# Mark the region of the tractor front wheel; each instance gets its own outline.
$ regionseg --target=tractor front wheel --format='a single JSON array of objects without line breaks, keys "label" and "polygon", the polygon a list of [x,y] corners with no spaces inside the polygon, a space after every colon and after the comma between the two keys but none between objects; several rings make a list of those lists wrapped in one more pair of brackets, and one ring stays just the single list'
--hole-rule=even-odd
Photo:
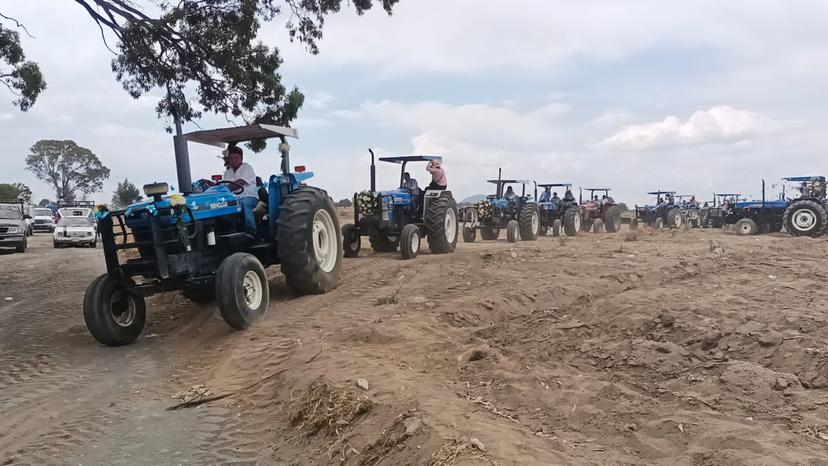
[{"label": "tractor front wheel", "polygon": [[521,239],[525,241],[532,241],[537,240],[540,228],[540,212],[537,204],[532,203],[528,203],[521,208],[518,216],[518,220]]},{"label": "tractor front wheel", "polygon": [[473,243],[476,239],[477,229],[472,227],[464,226],[463,229],[463,236],[464,242],[469,243]]},{"label": "tractor front wheel", "polygon": [[520,226],[517,220],[510,220],[507,224],[507,242],[511,243],[515,243],[519,240],[520,230]]},{"label": "tractor front wheel", "polygon": [[281,270],[289,287],[297,294],[317,294],[329,291],[339,286],[343,252],[342,239],[335,207],[325,191],[311,187],[302,187],[286,197],[280,209],[277,238]]},{"label": "tractor front wheel", "polygon": [[664,219],[660,217],[659,217],[655,219],[653,226],[655,230],[662,230],[664,227]]},{"label": "tractor front wheel", "polygon": [[400,237],[400,250],[402,257],[404,260],[416,258],[420,249],[421,240],[419,227],[413,224],[407,224],[402,230]]},{"label": "tractor front wheel", "polygon": [[608,207],[605,212],[603,221],[607,232],[609,233],[613,233],[617,232],[620,228],[621,222],[621,214],[620,210],[617,206],[613,205]]},{"label": "tractor front wheel", "polygon": [[788,232],[794,236],[810,236],[814,237],[821,236],[828,225],[828,214],[823,206],[814,201],[807,200],[794,201],[785,211],[783,218],[783,222]]},{"label": "tractor front wheel", "polygon": [[357,257],[359,255],[361,248],[361,238],[354,224],[347,224],[342,227],[343,244],[344,252],[344,257],[349,258]]},{"label": "tractor front wheel", "polygon": [[604,226],[602,219],[598,218],[593,221],[592,228],[594,233],[601,233],[602,230]]},{"label": "tractor front wheel", "polygon": [[107,346],[122,346],[132,343],[143,331],[146,321],[146,305],[143,297],[132,292],[107,274],[103,274],[92,281],[85,293],[83,305],[84,319],[87,328],[95,339]]},{"label": "tractor front wheel", "polygon": [[554,237],[558,237],[561,235],[562,221],[559,219],[554,219],[552,225],[552,236]]},{"label": "tractor front wheel", "polygon": [[259,260],[251,254],[243,253],[235,253],[224,259],[216,273],[216,294],[221,315],[228,324],[235,329],[242,330],[247,328],[267,311],[269,300],[269,286],[264,268]]},{"label": "tractor front wheel", "polygon": [[668,224],[671,228],[675,228],[677,229],[682,227],[684,223],[684,216],[679,208],[673,208],[668,212],[667,216],[667,220]]},{"label": "tractor front wheel", "polygon": [[736,222],[735,226],[735,230],[738,235],[743,236],[755,235],[759,234],[760,230],[759,226],[757,225],[755,221],[749,218],[742,218]]}]

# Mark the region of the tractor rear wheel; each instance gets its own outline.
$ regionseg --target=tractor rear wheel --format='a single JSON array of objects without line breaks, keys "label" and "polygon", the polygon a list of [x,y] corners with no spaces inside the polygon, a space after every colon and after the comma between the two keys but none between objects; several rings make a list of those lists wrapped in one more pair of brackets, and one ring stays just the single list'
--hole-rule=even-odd
[{"label": "tractor rear wheel", "polygon": [[492,225],[482,224],[480,226],[481,239],[486,240],[498,240],[500,233],[500,229]]},{"label": "tractor rear wheel", "polygon": [[618,206],[613,205],[608,207],[605,211],[603,220],[607,233],[613,233],[617,232],[620,228],[621,222],[621,212]]},{"label": "tractor rear wheel", "polygon": [[359,255],[361,248],[361,237],[358,233],[355,225],[351,224],[347,224],[342,227],[343,244],[344,252],[344,257],[349,258],[357,257]]},{"label": "tractor rear wheel", "polygon": [[454,252],[457,243],[459,226],[458,219],[457,204],[449,192],[443,192],[440,197],[429,201],[424,217],[424,224],[428,233],[428,241],[430,251],[435,254],[444,254]]},{"label": "tractor rear wheel", "polygon": [[107,346],[122,346],[132,343],[143,331],[146,321],[146,305],[143,297],[132,292],[107,274],[103,274],[91,282],[85,293],[83,306],[85,323],[89,331],[95,339]]},{"label": "tractor rear wheel", "polygon": [[472,227],[464,226],[463,229],[463,236],[464,242],[469,243],[473,243],[476,239],[477,229]]},{"label": "tractor rear wheel", "polygon": [[518,241],[520,233],[520,226],[517,220],[510,220],[507,224],[507,242],[514,243]]},{"label": "tractor rear wheel", "polygon": [[571,207],[565,211],[563,218],[563,222],[564,232],[566,236],[572,237],[577,235],[581,228],[581,221],[580,210],[575,207]]},{"label": "tractor rear wheel", "polygon": [[604,225],[602,219],[598,218],[594,220],[592,225],[592,229],[594,233],[601,233],[602,230]]},{"label": "tractor rear wheel", "polygon": [[749,218],[742,218],[737,221],[735,225],[735,230],[738,235],[743,236],[755,235],[759,234],[760,229],[756,222]]},{"label": "tractor rear wheel", "polygon": [[677,229],[682,227],[684,223],[684,216],[679,208],[672,208],[667,214],[667,221],[670,228],[675,228]]},{"label": "tractor rear wheel", "polygon": [[413,224],[407,224],[402,230],[400,237],[400,250],[403,260],[416,258],[420,249],[421,240],[419,227]]},{"label": "tractor rear wheel", "polygon": [[234,253],[223,260],[217,270],[215,287],[218,304],[222,317],[232,328],[240,330],[246,329],[257,319],[266,313],[269,303],[269,285],[264,268],[259,260],[251,254],[245,253]]},{"label": "tractor rear wheel", "polygon": [[540,227],[540,212],[537,204],[529,203],[522,207],[518,215],[518,220],[521,239],[525,241],[532,241],[537,240]]},{"label": "tractor rear wheel", "polygon": [[312,187],[303,187],[288,195],[280,208],[277,239],[281,270],[289,287],[297,294],[317,294],[329,291],[339,286],[343,252],[342,239],[335,207],[325,191]]},{"label": "tractor rear wheel", "polygon": [[559,237],[561,234],[562,225],[562,221],[559,219],[554,219],[552,225],[552,236],[555,237]]},{"label": "tractor rear wheel", "polygon": [[794,236],[810,236],[815,237],[823,235],[828,224],[828,214],[823,206],[815,201],[807,200],[800,200],[794,202],[784,211],[783,222],[788,232]]}]

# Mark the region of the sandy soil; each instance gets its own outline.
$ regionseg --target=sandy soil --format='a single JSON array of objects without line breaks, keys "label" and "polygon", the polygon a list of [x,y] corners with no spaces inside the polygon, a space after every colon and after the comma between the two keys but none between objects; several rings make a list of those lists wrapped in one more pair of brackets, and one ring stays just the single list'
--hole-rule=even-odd
[{"label": "sandy soil", "polygon": [[[542,238],[536,242],[459,244],[457,253],[402,262],[396,254],[364,254],[346,262],[343,285],[330,294],[298,298],[290,296],[278,271],[271,271],[271,305],[267,317],[247,332],[231,332],[212,305],[194,305],[173,293],[150,299],[151,318],[144,337],[130,347],[113,349],[97,345],[82,326],[81,305],[85,285],[104,268],[100,249],[52,249],[48,235],[37,235],[26,255],[0,254],[0,464],[660,464],[683,465],[828,464],[828,354],[826,322],[826,241],[777,235],[743,238],[719,230],[650,233],[586,234],[574,239]],[[187,400],[203,401],[216,400],[175,410],[166,409]]]}]

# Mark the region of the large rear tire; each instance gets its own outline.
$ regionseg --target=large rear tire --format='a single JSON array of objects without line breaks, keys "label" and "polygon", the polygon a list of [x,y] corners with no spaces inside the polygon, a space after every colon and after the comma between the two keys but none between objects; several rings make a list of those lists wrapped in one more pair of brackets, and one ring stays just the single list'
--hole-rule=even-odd
[{"label": "large rear tire", "polygon": [[266,313],[269,302],[269,286],[264,268],[259,260],[251,254],[243,253],[235,253],[224,259],[216,273],[215,289],[221,314],[225,321],[232,327],[239,330],[246,329],[257,319]]},{"label": "large rear tire", "polygon": [[537,204],[532,203],[528,203],[521,208],[518,216],[518,220],[520,231],[520,236],[523,241],[532,241],[537,240],[540,228],[540,212]]},{"label": "large rear tire", "polygon": [[507,224],[507,243],[514,243],[519,240],[520,230],[520,226],[517,220],[510,220]]},{"label": "large rear tire", "polygon": [[817,202],[809,200],[795,201],[784,211],[783,222],[787,231],[794,236],[806,236],[817,237],[823,235],[828,224],[828,214],[823,206]]},{"label": "large rear tire", "polygon": [[498,240],[500,233],[500,229],[491,225],[481,224],[480,227],[481,238],[484,240]]},{"label": "large rear tire", "polygon": [[621,222],[621,212],[618,206],[613,205],[606,208],[603,220],[607,233],[613,233],[617,232],[620,228]]},{"label": "large rear tire", "polygon": [[349,258],[353,258],[359,255],[361,248],[361,237],[358,233],[355,225],[351,224],[347,224],[342,227],[343,244],[344,252],[344,257]]},{"label": "large rear tire", "polygon": [[451,194],[447,192],[443,192],[439,198],[429,200],[427,208],[424,216],[424,224],[428,233],[428,241],[430,251],[435,254],[444,254],[453,252],[455,250],[458,237],[459,223],[456,203]]},{"label": "large rear tire", "polygon": [[667,222],[670,228],[674,228],[677,229],[682,227],[685,222],[684,216],[679,208],[671,208],[667,214]]},{"label": "large rear tire", "polygon": [[329,291],[339,286],[343,252],[342,240],[335,207],[325,191],[312,187],[303,187],[288,195],[280,208],[277,239],[281,270],[289,287],[297,294],[317,294]]},{"label": "large rear tire", "polygon": [[416,258],[420,249],[421,241],[419,227],[413,224],[407,224],[402,230],[400,237],[400,251],[403,259],[406,260]]},{"label": "large rear tire", "polygon": [[580,209],[575,207],[571,207],[565,211],[563,218],[563,222],[564,232],[566,236],[572,237],[577,235],[581,228],[581,222]]},{"label": "large rear tire", "polygon": [[143,331],[146,321],[146,308],[144,298],[131,292],[106,273],[94,279],[85,292],[83,308],[84,312],[84,320],[88,330],[96,340],[108,346],[122,346],[132,343]]},{"label": "large rear tire", "polygon": [[746,236],[755,235],[759,234],[760,228],[755,222],[755,221],[749,218],[742,218],[737,221],[735,225],[735,230],[738,235],[742,236]]}]

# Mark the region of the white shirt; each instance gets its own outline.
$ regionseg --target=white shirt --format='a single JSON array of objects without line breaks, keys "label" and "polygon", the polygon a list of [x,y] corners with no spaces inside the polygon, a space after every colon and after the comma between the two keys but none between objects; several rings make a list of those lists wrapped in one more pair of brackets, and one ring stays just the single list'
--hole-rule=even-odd
[{"label": "white shirt", "polygon": [[223,181],[233,181],[242,180],[246,182],[244,189],[237,197],[254,197],[258,198],[258,188],[256,185],[256,176],[252,167],[246,163],[242,163],[235,172],[232,168],[228,168],[223,175]]}]

